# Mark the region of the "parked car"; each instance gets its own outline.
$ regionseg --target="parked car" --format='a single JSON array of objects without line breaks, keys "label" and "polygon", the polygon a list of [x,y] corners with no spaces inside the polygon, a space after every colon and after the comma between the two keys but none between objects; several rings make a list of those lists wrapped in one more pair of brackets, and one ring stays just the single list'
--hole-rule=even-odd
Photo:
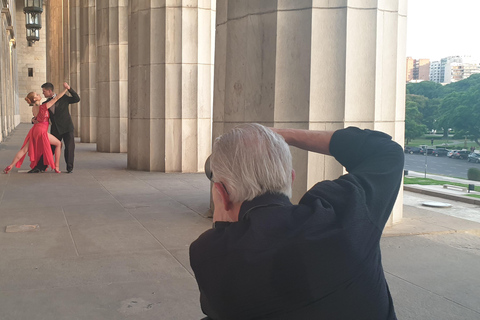
[{"label": "parked car", "polygon": [[479,163],[480,161],[480,153],[470,153],[468,156],[468,162],[472,162]]},{"label": "parked car", "polygon": [[404,150],[405,153],[413,154],[416,153],[420,153],[421,148],[417,147],[414,147],[406,146]]},{"label": "parked car", "polygon": [[447,157],[452,158],[453,154],[457,152],[459,150],[452,150],[447,153]]},{"label": "parked car", "polygon": [[460,159],[464,160],[467,159],[470,152],[466,150],[459,150],[461,151],[456,151],[456,152],[452,154],[452,158],[456,159]]},{"label": "parked car", "polygon": [[432,151],[432,155],[437,156],[435,157],[442,156],[447,156],[447,155],[449,152],[450,151],[444,148],[437,148]]},{"label": "parked car", "polygon": [[427,155],[432,154],[434,149],[433,148],[429,148],[425,149],[423,147],[420,151],[420,154],[424,155],[425,153],[426,151],[427,153]]}]

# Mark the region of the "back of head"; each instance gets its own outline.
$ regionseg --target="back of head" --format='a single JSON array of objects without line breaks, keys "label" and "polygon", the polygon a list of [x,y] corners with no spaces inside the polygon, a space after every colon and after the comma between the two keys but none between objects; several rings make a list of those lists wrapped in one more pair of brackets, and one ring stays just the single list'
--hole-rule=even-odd
[{"label": "back of head", "polygon": [[282,136],[259,124],[243,124],[222,135],[215,140],[210,161],[210,165],[215,179],[223,182],[229,192],[231,201],[238,203],[249,200],[266,193],[279,193],[291,197],[292,177],[292,157],[288,146]]},{"label": "back of head", "polygon": [[34,100],[36,94],[35,92],[31,92],[25,97],[25,101],[31,106],[33,105],[35,101]]},{"label": "back of head", "polygon": [[41,87],[42,89],[51,90],[49,91],[54,91],[54,85],[52,83],[48,82],[46,83],[44,83]]}]

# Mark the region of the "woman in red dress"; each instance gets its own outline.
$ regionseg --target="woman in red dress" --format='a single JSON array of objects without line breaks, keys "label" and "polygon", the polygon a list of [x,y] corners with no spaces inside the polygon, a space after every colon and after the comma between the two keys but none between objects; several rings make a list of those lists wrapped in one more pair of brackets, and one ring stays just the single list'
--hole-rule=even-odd
[{"label": "woman in red dress", "polygon": [[[11,164],[4,169],[5,174],[9,173],[14,166],[20,168],[27,152],[30,158],[31,163],[30,167],[34,168],[42,155],[43,157],[44,164],[49,165],[56,173],[60,173],[59,166],[61,147],[61,142],[55,137],[48,132],[49,120],[49,113],[48,109],[56,103],[58,99],[62,97],[66,93],[68,88],[70,88],[68,84],[64,83],[65,90],[46,103],[40,105],[41,96],[34,92],[30,92],[25,99],[30,106],[32,106],[32,112],[36,120],[37,120],[27,135],[21,149],[15,156]],[[52,154],[51,145],[55,146],[55,162]]]}]

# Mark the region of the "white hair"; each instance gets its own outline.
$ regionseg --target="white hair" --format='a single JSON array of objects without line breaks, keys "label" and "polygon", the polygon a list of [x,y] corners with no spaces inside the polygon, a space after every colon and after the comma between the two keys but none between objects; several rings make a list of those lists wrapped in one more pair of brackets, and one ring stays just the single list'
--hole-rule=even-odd
[{"label": "white hair", "polygon": [[291,197],[292,179],[292,158],[289,147],[282,136],[259,124],[253,123],[240,125],[230,131],[215,139],[213,150],[210,161],[210,166],[214,179],[223,183],[228,191],[231,201],[238,203],[249,200],[266,193],[278,193]]}]

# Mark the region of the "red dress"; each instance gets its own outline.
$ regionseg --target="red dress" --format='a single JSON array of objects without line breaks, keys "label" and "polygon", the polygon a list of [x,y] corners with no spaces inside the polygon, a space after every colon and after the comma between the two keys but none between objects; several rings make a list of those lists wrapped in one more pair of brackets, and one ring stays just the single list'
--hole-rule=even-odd
[{"label": "red dress", "polygon": [[[38,122],[31,128],[26,137],[22,148],[28,143],[28,153],[31,163],[30,167],[33,169],[37,164],[40,158],[43,154],[43,162],[55,170],[55,166],[52,151],[48,136],[49,116],[49,112],[45,103],[39,106],[39,111],[36,117]],[[23,162],[25,155],[17,162],[16,167],[20,168]]]}]

